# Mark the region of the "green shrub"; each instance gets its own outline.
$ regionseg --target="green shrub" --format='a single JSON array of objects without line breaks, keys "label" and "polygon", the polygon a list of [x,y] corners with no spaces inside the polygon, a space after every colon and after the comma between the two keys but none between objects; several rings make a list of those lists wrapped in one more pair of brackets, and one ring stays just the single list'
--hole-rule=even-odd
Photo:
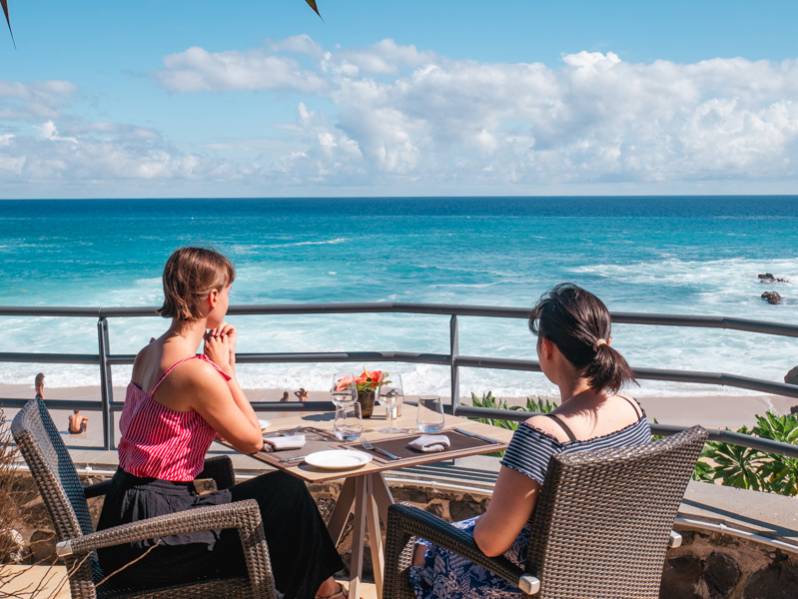
[{"label": "green shrub", "polygon": [[[770,492],[791,496],[798,495],[798,459],[778,454],[721,442],[712,441],[707,443],[694,473],[694,479],[708,481],[719,481],[725,485],[739,488]],[[798,417],[792,414],[781,416],[769,411],[764,415],[757,415],[754,427],[750,429],[744,425],[737,432],[795,445],[798,444]]]},{"label": "green shrub", "polygon": [[[556,403],[542,396],[536,396],[526,397],[525,406],[509,406],[506,400],[496,398],[491,390],[479,396],[472,392],[471,395],[471,402],[474,407],[518,411],[522,411],[536,413],[548,413],[552,411],[557,407]],[[515,431],[520,423],[514,420],[491,418],[477,418],[476,420],[491,425]]]}]

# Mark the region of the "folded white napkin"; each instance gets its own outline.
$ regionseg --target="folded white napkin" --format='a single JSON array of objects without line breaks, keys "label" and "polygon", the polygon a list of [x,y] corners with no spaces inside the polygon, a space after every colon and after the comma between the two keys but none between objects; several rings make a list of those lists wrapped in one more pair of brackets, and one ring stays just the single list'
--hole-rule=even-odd
[{"label": "folded white napkin", "polygon": [[422,435],[407,445],[417,451],[426,452],[431,452],[442,451],[449,448],[451,444],[447,435]]},{"label": "folded white napkin", "polygon": [[294,435],[289,435],[269,437],[264,437],[265,444],[264,449],[267,451],[276,451],[302,448],[305,444],[306,440],[304,434],[292,434]]}]

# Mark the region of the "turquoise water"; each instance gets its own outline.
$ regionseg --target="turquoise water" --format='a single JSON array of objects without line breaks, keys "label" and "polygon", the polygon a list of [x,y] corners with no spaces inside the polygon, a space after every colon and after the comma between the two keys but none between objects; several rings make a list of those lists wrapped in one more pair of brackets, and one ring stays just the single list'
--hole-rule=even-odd
[{"label": "turquoise water", "polygon": [[[232,303],[279,303],[369,301],[432,302],[530,306],[543,291],[560,281],[573,281],[597,293],[612,310],[723,315],[798,323],[798,197],[701,197],[625,198],[471,198],[381,199],[0,201],[0,305],[153,306],[160,304],[160,270],[171,250],[185,244],[212,245],[230,256],[238,269]],[[239,326],[241,351],[306,351],[367,350],[448,351],[448,320],[444,317],[351,315],[343,316],[242,317],[230,319]],[[635,365],[732,372],[778,380],[798,361],[797,341],[750,334],[651,327],[618,326],[614,341]],[[96,322],[92,320],[0,318],[6,334],[0,336],[0,350],[96,352]],[[523,358],[534,357],[534,343],[523,321],[462,319],[461,353]],[[286,365],[274,366],[242,366],[243,383],[255,386],[325,388],[336,365]],[[463,390],[520,394],[549,388],[541,375],[466,370]],[[156,318],[111,320],[111,346],[114,353],[133,353],[166,323]],[[419,391],[446,390],[448,371],[431,366],[385,365],[404,374],[406,388]],[[97,384],[95,368],[47,365],[49,385]],[[0,383],[29,383],[39,366],[0,364]],[[763,271],[790,278],[795,284],[765,287],[756,278]],[[781,306],[769,306],[758,297],[764,289],[777,289],[786,299]],[[116,381],[123,381],[130,371],[115,369]],[[698,387],[682,385],[676,390],[692,394]],[[656,391],[662,386],[646,384],[641,392]]]}]

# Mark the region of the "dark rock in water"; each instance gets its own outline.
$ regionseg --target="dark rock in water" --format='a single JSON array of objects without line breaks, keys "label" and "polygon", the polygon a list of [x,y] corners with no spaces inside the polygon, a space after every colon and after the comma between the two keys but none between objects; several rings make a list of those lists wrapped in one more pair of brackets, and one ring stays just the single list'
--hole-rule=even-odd
[{"label": "dark rock in water", "polygon": [[785,559],[772,564],[759,570],[750,577],[743,593],[744,599],[794,599],[798,593],[798,564]]},{"label": "dark rock in water", "polygon": [[789,283],[789,279],[779,277],[775,277],[772,273],[764,273],[762,274],[758,274],[758,278],[761,283]]},{"label": "dark rock in water", "polygon": [[782,298],[778,292],[772,291],[766,291],[761,294],[761,298],[766,301],[772,305],[776,305],[781,304]]},{"label": "dark rock in water", "polygon": [[741,575],[741,571],[737,563],[731,556],[717,552],[713,552],[706,560],[705,565],[704,576],[711,598],[724,598],[729,596],[739,580]]},{"label": "dark rock in water", "polygon": [[703,569],[702,561],[693,555],[687,555],[667,560],[664,568],[660,591],[660,599],[701,599],[702,596],[698,593],[698,587],[702,577]]},{"label": "dark rock in water", "polygon": [[784,377],[784,382],[788,384],[798,385],[798,366],[796,366],[787,373]]}]

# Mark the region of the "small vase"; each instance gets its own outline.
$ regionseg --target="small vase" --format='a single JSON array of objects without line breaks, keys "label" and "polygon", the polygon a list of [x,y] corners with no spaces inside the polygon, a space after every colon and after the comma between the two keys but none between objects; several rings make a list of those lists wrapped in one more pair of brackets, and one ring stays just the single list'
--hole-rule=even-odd
[{"label": "small vase", "polygon": [[357,400],[361,407],[362,418],[369,418],[372,416],[375,400],[375,390],[359,390],[357,396]]}]

